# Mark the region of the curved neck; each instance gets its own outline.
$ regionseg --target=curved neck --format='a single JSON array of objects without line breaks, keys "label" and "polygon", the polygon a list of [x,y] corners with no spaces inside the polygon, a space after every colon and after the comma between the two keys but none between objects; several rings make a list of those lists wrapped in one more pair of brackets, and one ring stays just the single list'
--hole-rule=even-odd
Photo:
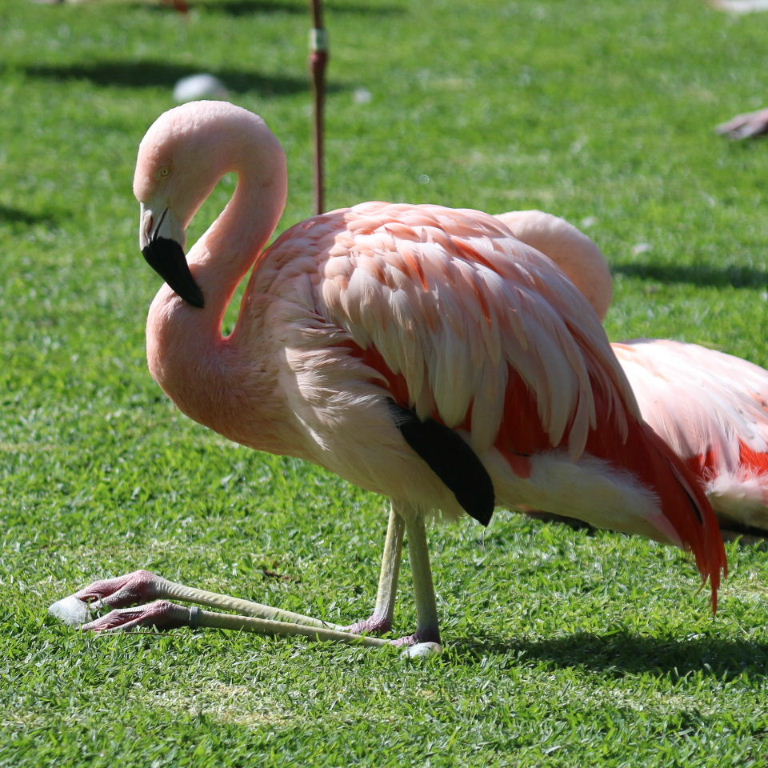
[{"label": "curved neck", "polygon": [[223,211],[189,252],[187,257],[192,273],[202,290],[206,308],[197,312],[207,333],[213,332],[220,339],[225,314],[233,295],[239,284],[259,258],[276,227],[284,209],[286,193],[285,168],[282,162],[279,177],[265,182],[260,175],[249,173],[249,167],[241,169],[235,193]]},{"label": "curved neck", "polygon": [[[221,336],[225,313],[234,292],[245,275],[258,260],[282,213],[286,199],[287,177],[284,154],[278,143],[272,154],[242,146],[237,155],[240,161],[223,166],[219,178],[231,169],[239,174],[238,187],[225,209],[189,252],[187,257],[190,268],[203,293],[205,305],[202,309],[187,304],[166,285],[161,288],[151,305],[147,325],[147,358],[152,375],[183,411],[196,420],[224,432],[218,421],[227,421],[232,391],[229,383],[236,356],[236,350],[229,350],[228,340]],[[260,350],[254,349],[252,353],[258,358]]]}]

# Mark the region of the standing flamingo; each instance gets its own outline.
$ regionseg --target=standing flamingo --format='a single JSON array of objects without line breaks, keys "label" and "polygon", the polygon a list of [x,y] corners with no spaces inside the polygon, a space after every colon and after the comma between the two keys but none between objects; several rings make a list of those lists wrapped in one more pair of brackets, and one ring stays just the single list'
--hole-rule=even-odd
[{"label": "standing flamingo", "polygon": [[[637,397],[643,417],[701,479],[723,529],[733,534],[746,532],[768,534],[768,371],[748,361],[694,344],[658,339],[638,339],[611,345]],[[498,215],[517,237],[552,258],[582,291],[603,320],[611,301],[612,283],[607,261],[595,242],[564,219],[538,211],[520,211]]]},{"label": "standing flamingo", "polygon": [[[169,110],[150,127],[139,148],[133,191],[141,204],[140,241],[145,257],[166,281],[151,305],[146,329],[150,372],[185,414],[242,444],[313,461],[364,488],[391,497],[390,519],[375,609],[370,618],[345,629],[304,616],[175,584],[144,571],[91,584],[73,597],[118,608],[84,627],[102,631],[137,626],[220,626],[349,641],[438,647],[440,638],[424,521],[438,514],[450,519],[466,513],[487,525],[496,505],[550,510],[608,528],[643,535],[692,550],[703,578],[710,580],[713,608],[726,558],[715,515],[691,472],[642,420],[631,392],[591,305],[551,261],[517,239],[496,218],[478,211],[371,202],[317,216],[295,225],[265,250],[284,208],[287,188],[285,158],[278,140],[258,116],[228,103],[198,101]],[[416,633],[396,640],[359,635],[390,630],[404,534],[410,551],[417,615]],[[220,178],[234,170],[240,179],[232,201],[185,257],[183,248],[189,223]],[[234,332],[223,338],[221,322],[236,287],[250,269],[251,274]],[[175,605],[164,598],[174,598],[240,611],[237,616]],[[133,608],[119,609],[151,597],[163,600]]]}]

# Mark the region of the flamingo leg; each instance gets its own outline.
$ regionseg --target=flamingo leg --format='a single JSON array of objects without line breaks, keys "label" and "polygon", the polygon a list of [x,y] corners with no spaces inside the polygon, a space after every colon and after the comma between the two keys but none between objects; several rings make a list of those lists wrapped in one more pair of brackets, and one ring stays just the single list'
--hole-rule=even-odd
[{"label": "flamingo leg", "polygon": [[[343,630],[341,626],[307,616],[251,601],[208,591],[173,582],[149,571],[139,570],[126,575],[95,582],[60,602],[76,600],[85,603],[94,603],[97,607],[108,606],[114,608],[122,608],[146,601],[174,599],[237,612],[254,618],[300,624],[334,630]],[[51,607],[54,614],[59,615],[55,608],[59,603]]]},{"label": "flamingo leg", "polygon": [[209,611],[193,606],[184,606],[165,600],[158,600],[150,604],[113,610],[108,614],[82,626],[83,631],[111,632],[142,627],[153,627],[164,630],[187,626],[194,628],[207,627],[251,632],[270,635],[304,636],[310,639],[353,643],[375,647],[395,644],[395,641],[345,632],[322,626],[271,620],[248,616]]},{"label": "flamingo leg", "polygon": [[[254,602],[191,587],[170,581],[148,571],[137,571],[127,575],[96,582],[52,607],[52,612],[61,615],[56,606],[73,600],[85,605],[89,602],[116,607],[110,613],[82,625],[81,629],[102,632],[148,627],[171,629],[184,626],[221,628],[275,635],[302,635],[313,639],[358,643],[369,646],[389,645],[395,642],[348,632],[337,625],[310,617]],[[184,606],[171,602],[167,597],[230,610],[239,610],[243,614],[231,614],[202,610],[196,606]],[[154,598],[154,602],[131,607],[124,607],[141,600],[150,600]],[[89,617],[86,611],[80,613],[83,619]]]},{"label": "flamingo leg", "polygon": [[[63,619],[81,624],[83,630],[106,632],[144,627],[171,629],[185,626],[230,629],[274,635],[300,635],[314,639],[358,643],[369,646],[395,645],[417,648],[426,643],[429,647],[410,655],[427,655],[435,652],[434,644],[439,642],[439,626],[423,514],[392,502],[374,611],[370,618],[346,628],[311,617],[262,604],[173,582],[146,570],[96,582],[51,606],[51,612]],[[400,570],[404,536],[407,531],[418,619],[416,633],[396,640],[376,638],[362,633],[383,633],[391,628]],[[90,604],[115,608],[110,613],[85,623],[90,617]],[[221,613],[175,603],[170,598],[240,613]]]},{"label": "flamingo leg", "polygon": [[313,20],[310,42],[311,47],[310,66],[312,77],[314,101],[315,172],[315,205],[317,214],[322,214],[325,208],[324,134],[325,114],[326,71],[330,53],[328,34],[324,26],[322,0],[312,0],[311,5]]},{"label": "flamingo leg", "polygon": [[154,600],[178,600],[237,612],[242,615],[273,621],[279,621],[354,633],[381,634],[391,630],[401,561],[405,525],[393,502],[390,513],[374,610],[370,618],[347,627],[252,601],[213,592],[173,582],[147,570],[140,570],[121,576],[95,582],[51,606],[52,613],[67,620],[66,612],[74,610],[81,619],[69,623],[84,623],[90,616],[89,606],[101,607],[106,606],[118,609]]},{"label": "flamingo leg", "polygon": [[391,505],[378,585],[376,601],[372,615],[368,619],[355,623],[346,629],[351,632],[377,634],[388,632],[392,627],[393,618],[401,563],[405,525],[404,519],[398,511],[397,503],[393,501]]},{"label": "flamingo leg", "polygon": [[363,632],[375,634],[385,632],[391,628],[401,563],[404,535],[406,531],[411,566],[417,615],[417,628],[415,633],[394,641],[397,645],[409,647],[409,655],[430,655],[440,652],[440,640],[439,623],[423,512],[393,500],[390,512],[375,607],[371,617],[348,628],[351,632]]},{"label": "flamingo leg", "polygon": [[427,541],[426,531],[423,514],[419,513],[406,517],[405,522],[417,614],[417,629],[414,635],[396,641],[400,645],[427,644],[440,644],[439,623]]}]

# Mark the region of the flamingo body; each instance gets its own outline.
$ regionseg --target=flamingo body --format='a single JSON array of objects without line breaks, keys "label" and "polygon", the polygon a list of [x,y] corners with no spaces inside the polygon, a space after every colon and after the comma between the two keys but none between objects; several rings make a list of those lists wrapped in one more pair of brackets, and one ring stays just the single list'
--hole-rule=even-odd
[{"label": "flamingo body", "polygon": [[[743,359],[694,344],[660,339],[636,339],[611,345],[629,381],[643,417],[701,480],[723,527],[729,529],[743,527],[768,532],[768,371]],[[564,219],[538,211],[518,211],[498,215],[518,237],[552,258],[582,291],[603,318],[610,303],[612,289],[608,262],[594,241]]]},{"label": "flamingo body", "polygon": [[[479,211],[372,202],[319,215],[293,226],[266,249],[284,208],[287,188],[285,158],[279,142],[259,117],[225,102],[198,102],[171,109],[151,126],[139,148],[133,191],[142,204],[140,241],[145,257],[166,281],[151,306],[146,330],[150,372],[186,414],[234,440],[257,449],[309,459],[362,487],[390,497],[393,508],[374,615],[352,631],[383,631],[390,625],[404,529],[407,533],[419,624],[417,633],[402,642],[440,641],[423,519],[431,514],[454,518],[466,512],[487,523],[495,506],[549,510],[617,530],[641,534],[692,550],[702,575],[710,580],[714,607],[725,557],[716,517],[693,475],[642,419],[625,376],[588,301],[552,261],[517,238],[499,219]],[[220,178],[232,170],[240,175],[232,201],[186,256],[180,259],[188,224]],[[82,599],[175,595],[180,589],[143,571],[81,591]],[[140,618],[108,617],[94,629],[141,621],[193,622],[185,610],[165,603],[149,608]],[[236,286],[251,271],[236,327],[224,338],[221,322]],[[258,606],[259,617],[274,617],[274,610]]]},{"label": "flamingo body", "polygon": [[[227,103],[202,102],[173,109],[155,122],[140,147],[135,188],[139,200],[152,200],[157,190],[143,188],[164,167],[178,167],[185,197],[196,189],[197,197],[168,207],[186,222],[231,163],[227,151],[278,162],[268,189],[278,188],[273,202],[249,203],[251,181],[242,167],[240,188],[222,216],[187,255],[193,275],[214,305],[198,313],[165,286],[150,309],[147,334],[151,371],[184,412],[233,439],[258,449],[294,455],[319,464],[362,487],[406,502],[413,507],[455,517],[464,511],[452,492],[410,447],[390,415],[389,401],[460,432],[488,470],[499,505],[553,508],[596,524],[690,546],[705,513],[696,509],[691,527],[680,511],[678,468],[646,473],[650,453],[665,451],[641,423],[634,399],[597,319],[579,291],[544,257],[515,238],[496,218],[478,211],[371,202],[313,217],[289,229],[266,251],[261,248],[281,213],[285,194],[281,150],[261,120]],[[220,338],[220,317],[239,279],[255,262],[240,317],[230,338]],[[163,161],[164,154],[201,147],[209,130],[216,130],[221,154],[217,169],[201,167],[195,158]],[[269,212],[263,229],[253,222],[252,209]],[[655,502],[654,495],[669,496],[663,512]],[[585,493],[570,492],[577,475]],[[643,446],[634,456],[628,445]]]},{"label": "flamingo body", "polygon": [[[166,285],[151,306],[147,329],[150,367],[158,382],[187,414],[233,439],[258,449],[294,455],[318,463],[359,486],[405,502],[409,508],[456,517],[464,510],[452,491],[403,437],[388,403],[453,429],[465,440],[491,477],[497,504],[557,511],[601,526],[645,535],[694,549],[700,567],[715,583],[724,560],[707,504],[666,447],[642,421],[627,381],[588,302],[551,261],[513,236],[498,219],[478,211],[371,202],[313,217],[289,229],[268,250],[263,248],[283,209],[286,191],[284,157],[278,141],[259,117],[225,102],[197,102],[166,112],[150,129],[140,147],[134,188],[146,208],[168,211],[165,222],[181,243],[186,225],[221,176],[232,168],[240,172],[239,188],[226,210],[188,254],[189,267],[207,302],[203,311],[190,306]],[[239,280],[253,266],[237,326],[228,338],[220,337],[221,317]]]},{"label": "flamingo body", "polygon": [[[248,331],[262,337],[278,335],[271,358],[282,367],[283,394],[305,437],[299,453],[363,487],[455,518],[463,510],[439,477],[424,471],[423,461],[407,446],[387,404],[391,399],[423,420],[432,419],[460,433],[488,468],[498,490],[509,486],[508,497],[536,496],[530,456],[558,450],[567,464],[581,457],[599,409],[606,426],[623,442],[633,404],[621,376],[601,358],[613,359],[596,322],[589,326],[576,317],[583,299],[532,251],[513,239],[485,214],[436,207],[369,203],[314,218],[286,232],[266,254],[248,289],[248,296],[268,297],[275,306]],[[563,319],[581,325],[584,340],[574,338]],[[529,354],[531,347],[558,350],[542,356]],[[521,416],[506,402],[523,399]],[[244,440],[258,448],[258,432]],[[511,503],[500,491],[499,504]],[[514,463],[523,477],[510,470]]]},{"label": "flamingo body", "polygon": [[724,527],[742,526],[768,531],[768,371],[745,360],[694,344],[658,339],[640,339],[611,345],[630,381],[643,414],[651,425],[703,481],[709,497]]}]

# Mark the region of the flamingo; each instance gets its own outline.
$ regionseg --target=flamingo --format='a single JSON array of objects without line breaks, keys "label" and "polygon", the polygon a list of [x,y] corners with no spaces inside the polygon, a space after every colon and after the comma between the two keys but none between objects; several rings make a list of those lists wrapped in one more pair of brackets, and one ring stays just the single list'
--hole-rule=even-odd
[{"label": "flamingo", "polygon": [[[768,534],[768,371],[746,360],[695,344],[661,339],[636,339],[611,345],[630,383],[644,418],[701,480],[723,528],[730,536],[745,532]],[[535,210],[512,212],[498,215],[518,238],[552,258],[584,294],[603,320],[611,303],[612,283],[607,261],[595,242],[565,219]]]},{"label": "flamingo", "polygon": [[[163,3],[167,5],[171,5],[178,11],[185,14],[189,12],[189,6],[186,0],[162,0]],[[35,2],[41,4],[63,4],[67,2],[74,4],[82,0],[32,0]]]},{"label": "flamingo", "polygon": [[768,0],[711,0],[711,4],[716,8],[729,12],[737,14],[743,14],[768,10]]},{"label": "flamingo", "polygon": [[[196,102],[177,107],[159,116],[140,143],[133,190],[140,203],[140,244],[146,260],[166,280],[151,305],[147,325],[147,355],[151,374],[185,414],[239,443],[261,450],[307,459],[392,502],[375,606],[371,617],[347,627],[175,583],[144,570],[95,582],[70,598],[80,606],[96,602],[116,609],[83,627],[102,632],[139,626],[211,626],[377,645],[401,645],[418,654],[439,652],[441,642],[425,525],[431,518],[455,519],[466,514],[488,525],[496,506],[550,510],[608,528],[638,534],[691,550],[704,581],[709,580],[713,610],[726,558],[716,516],[692,473],[642,420],[630,388],[593,309],[579,291],[548,258],[521,242],[495,217],[475,210],[369,202],[319,215],[295,225],[265,249],[283,211],[287,194],[286,161],[279,141],[259,116],[226,102]],[[184,251],[187,226],[220,178],[234,170],[240,179],[232,200],[187,255]],[[417,623],[416,632],[397,639],[378,637],[391,629],[404,538],[412,567]],[[222,337],[222,320],[236,286],[251,272],[235,329]],[[173,599],[237,611],[237,615],[174,604]]]},{"label": "flamingo", "polygon": [[717,132],[730,138],[736,140],[761,137],[768,133],[768,108],[763,108],[758,110],[740,114],[721,124],[716,127]]}]

